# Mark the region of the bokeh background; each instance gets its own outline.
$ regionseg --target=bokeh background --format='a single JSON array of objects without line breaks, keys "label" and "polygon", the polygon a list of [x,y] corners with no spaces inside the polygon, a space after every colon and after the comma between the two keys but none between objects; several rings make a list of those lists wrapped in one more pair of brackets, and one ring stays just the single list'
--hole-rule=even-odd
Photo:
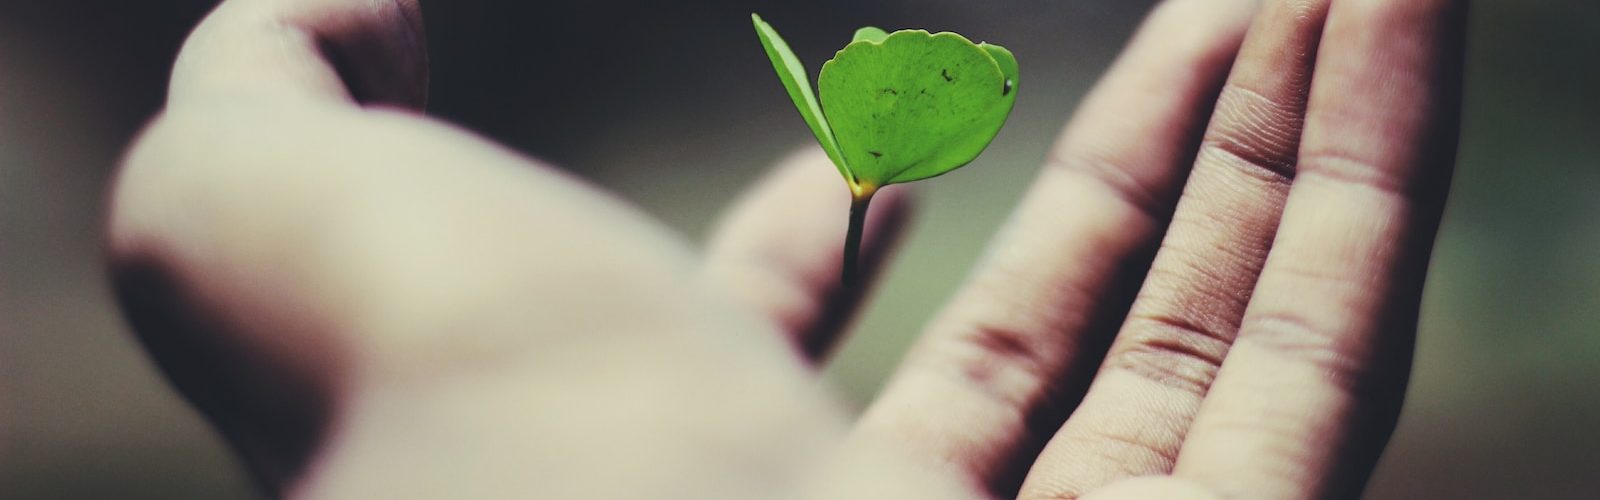
[{"label": "bokeh background", "polygon": [[[880,293],[829,374],[857,405],[871,397],[930,313],[949,295],[1032,176],[1058,128],[1152,3],[1122,0],[890,1],[819,0],[806,2],[690,0],[676,2],[425,0],[435,66],[432,112],[608,186],[691,235],[703,234],[723,204],[775,159],[811,139],[763,57],[747,19],[756,10],[776,25],[814,70],[861,25],[947,29],[1008,45],[1024,64],[1023,92],[1011,123],[977,164],[924,185],[925,210]],[[1600,8],[1590,0],[1478,0],[1474,7],[1462,157],[1427,292],[1415,377],[1403,421],[1370,489],[1371,498],[1600,498]],[[97,256],[100,197],[121,149],[161,102],[166,71],[186,31],[213,6],[214,0],[0,0],[0,498],[249,499],[258,497],[215,435],[160,379],[116,315]]]}]

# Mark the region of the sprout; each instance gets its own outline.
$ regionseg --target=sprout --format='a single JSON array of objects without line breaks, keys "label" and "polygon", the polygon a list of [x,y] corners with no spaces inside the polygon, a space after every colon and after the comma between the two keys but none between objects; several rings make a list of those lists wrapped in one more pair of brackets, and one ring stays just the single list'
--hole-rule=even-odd
[{"label": "sprout", "polygon": [[1018,62],[1006,48],[986,43],[975,44],[957,33],[903,30],[890,33],[868,26],[857,31],[853,41],[822,66],[815,94],[802,64],[779,35],[757,15],[752,15],[755,29],[779,77],[808,126],[844,178],[853,198],[845,248],[843,279],[847,285],[855,284],[861,234],[868,206],[875,192],[884,186],[936,177],[970,163],[985,149],[999,131],[1013,107],[1017,92]]}]

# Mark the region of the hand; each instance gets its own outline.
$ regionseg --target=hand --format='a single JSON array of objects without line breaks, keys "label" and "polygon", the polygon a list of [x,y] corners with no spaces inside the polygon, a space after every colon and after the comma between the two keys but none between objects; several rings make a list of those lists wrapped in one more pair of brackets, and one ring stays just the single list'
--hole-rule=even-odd
[{"label": "hand", "polygon": [[[847,195],[820,153],[796,155],[736,206],[702,255],[636,210],[545,166],[418,114],[427,85],[420,12],[414,0],[234,0],[224,3],[190,38],[174,72],[168,106],[132,148],[113,190],[107,239],[118,292],[142,340],[176,385],[217,425],[264,486],[275,494],[319,498],[1030,498],[1337,498],[1357,496],[1392,430],[1403,397],[1423,279],[1454,160],[1465,10],[1460,0],[1169,0],[1152,15],[1115,67],[1084,104],[984,263],[935,321],[880,399],[854,424],[815,376],[859,295],[836,285]],[[869,270],[883,259],[908,211],[903,193],[881,194],[867,240]]]}]

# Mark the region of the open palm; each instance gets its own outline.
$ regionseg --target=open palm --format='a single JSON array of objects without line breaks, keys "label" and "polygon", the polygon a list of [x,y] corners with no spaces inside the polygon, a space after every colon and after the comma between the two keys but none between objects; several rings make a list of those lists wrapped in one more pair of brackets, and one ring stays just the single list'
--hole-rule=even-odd
[{"label": "open palm", "polygon": [[[1424,274],[1454,160],[1465,5],[1451,0],[1170,0],[1158,8],[1076,117],[986,259],[928,330],[883,395],[854,423],[815,375],[860,297],[837,283],[847,194],[821,152],[798,153],[738,204],[701,254],[640,212],[550,168],[420,114],[427,78],[420,9],[414,0],[230,0],[192,35],[175,69],[168,106],[132,149],[113,190],[108,237],[118,292],[144,342],[176,385],[221,429],[268,491],[307,498],[1071,498],[1340,498],[1358,495],[1394,425],[1404,391]],[[869,270],[884,259],[910,206],[892,189],[880,194],[865,245]]]}]

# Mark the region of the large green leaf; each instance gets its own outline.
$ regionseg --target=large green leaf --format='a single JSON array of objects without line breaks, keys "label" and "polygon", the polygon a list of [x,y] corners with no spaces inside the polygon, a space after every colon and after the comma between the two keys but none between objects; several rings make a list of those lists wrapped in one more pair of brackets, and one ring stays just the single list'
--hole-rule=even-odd
[{"label": "large green leaf", "polygon": [[853,184],[875,187],[918,180],[940,175],[970,163],[990,143],[1003,124],[1016,100],[1017,62],[1004,48],[988,44],[982,47],[955,33],[932,34],[921,30],[903,30],[873,42],[870,37],[851,43],[823,67],[818,81],[821,105]]},{"label": "large green leaf", "polygon": [[757,15],[752,13],[752,21],[768,56],[782,83],[807,124],[829,157],[847,180],[852,178],[848,165],[841,154],[833,132],[811,87],[811,83],[803,64],[774,29]]}]

